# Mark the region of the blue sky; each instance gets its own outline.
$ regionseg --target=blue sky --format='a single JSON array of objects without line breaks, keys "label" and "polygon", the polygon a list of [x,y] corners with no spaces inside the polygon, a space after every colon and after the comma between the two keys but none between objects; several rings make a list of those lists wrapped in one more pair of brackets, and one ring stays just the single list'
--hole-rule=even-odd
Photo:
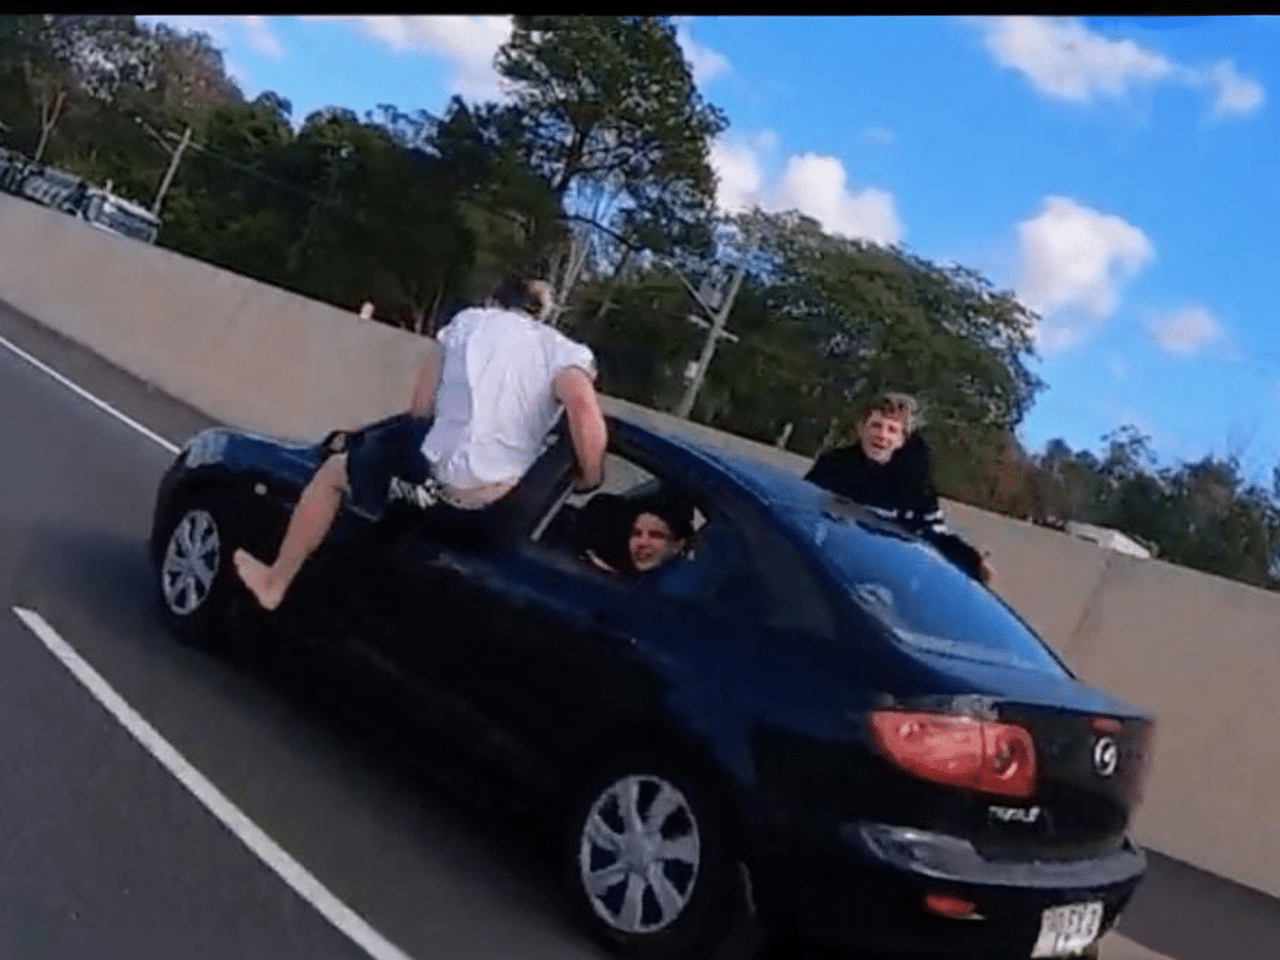
[{"label": "blue sky", "polygon": [[[732,127],[714,149],[723,207],[802,208],[836,232],[904,243],[922,256],[973,265],[1042,314],[1040,376],[1049,383],[1022,429],[1023,441],[1038,448],[1053,435],[1090,447],[1115,426],[1132,421],[1152,435],[1162,457],[1179,459],[1235,449],[1261,477],[1280,459],[1280,328],[1271,317],[1280,289],[1280,133],[1274,96],[1280,89],[1280,18],[798,18],[710,17],[682,20],[682,41],[706,96],[726,110]],[[491,56],[510,28],[502,17],[166,17],[212,32],[249,97],[271,88],[291,99],[297,119],[329,103],[365,111],[380,103],[438,111],[455,91],[473,99],[497,94]]]}]

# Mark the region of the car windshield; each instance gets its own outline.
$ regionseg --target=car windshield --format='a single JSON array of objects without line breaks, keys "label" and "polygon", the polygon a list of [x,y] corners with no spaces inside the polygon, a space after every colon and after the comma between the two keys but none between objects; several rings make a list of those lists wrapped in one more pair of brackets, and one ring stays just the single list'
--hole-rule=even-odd
[{"label": "car windshield", "polygon": [[914,648],[1001,665],[1065,675],[1065,669],[1043,642],[998,598],[923,542],[882,521],[827,512],[812,514],[803,522],[809,536],[863,609],[887,626],[899,641]]}]

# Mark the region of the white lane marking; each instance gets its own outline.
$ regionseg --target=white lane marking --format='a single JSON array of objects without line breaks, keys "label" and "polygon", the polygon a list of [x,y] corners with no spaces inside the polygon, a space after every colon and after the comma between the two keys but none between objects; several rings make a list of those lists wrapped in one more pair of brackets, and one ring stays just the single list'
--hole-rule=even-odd
[{"label": "white lane marking", "polygon": [[227,828],[266,865],[335,927],[376,960],[412,960],[409,956],[389,941],[344,903],[274,841],[215,786],[114,690],[38,612],[14,606],[13,612],[59,661],[120,724]]},{"label": "white lane marking", "polygon": [[39,370],[99,409],[171,453],[178,454],[180,447],[77,384],[0,334],[0,346],[7,350],[15,356]]}]

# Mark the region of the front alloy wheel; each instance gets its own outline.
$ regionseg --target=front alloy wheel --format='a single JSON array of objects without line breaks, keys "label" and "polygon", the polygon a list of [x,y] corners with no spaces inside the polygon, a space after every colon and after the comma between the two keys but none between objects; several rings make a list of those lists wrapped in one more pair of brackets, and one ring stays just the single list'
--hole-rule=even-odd
[{"label": "front alloy wheel", "polygon": [[186,511],[172,530],[161,566],[161,591],[164,602],[170,613],[177,617],[186,618],[193,614],[208,600],[221,567],[222,547],[217,522],[208,510],[196,507]]},{"label": "front alloy wheel", "polygon": [[157,568],[157,588],[163,613],[171,629],[185,642],[202,646],[221,645],[226,627],[230,582],[235,576],[231,561],[235,541],[229,534],[226,518],[229,514],[226,496],[202,491],[182,496],[173,507],[165,549]]},{"label": "front alloy wheel", "polygon": [[658,776],[630,775],[616,781],[603,789],[590,809],[582,830],[579,847],[580,880],[595,913],[607,926],[625,935],[652,934],[665,929],[677,920],[688,906],[697,882],[701,851],[698,823],[687,799],[677,786]]},{"label": "front alloy wheel", "polygon": [[694,764],[648,750],[626,750],[588,776],[571,803],[564,843],[564,877],[579,914],[595,939],[626,960],[704,960],[729,933],[742,901],[726,801]]}]

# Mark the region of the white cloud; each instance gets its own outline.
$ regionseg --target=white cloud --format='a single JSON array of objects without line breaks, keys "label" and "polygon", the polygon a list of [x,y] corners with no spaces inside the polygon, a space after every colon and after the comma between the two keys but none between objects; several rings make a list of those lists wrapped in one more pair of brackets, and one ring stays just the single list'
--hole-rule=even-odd
[{"label": "white cloud", "polygon": [[902,231],[892,195],[882,189],[869,187],[855,192],[849,191],[846,172],[841,161],[834,157],[807,153],[788,158],[774,201],[777,206],[784,209],[794,208],[818,218],[830,232],[851,237],[861,237],[883,243],[893,243],[901,239]]},{"label": "white cloud", "polygon": [[500,79],[494,66],[497,51],[510,35],[512,27],[510,15],[366,15],[306,15],[302,19],[350,22],[370,37],[399,52],[426,51],[443,59],[454,69],[448,81],[449,92],[479,101],[500,95]]},{"label": "white cloud", "polygon": [[719,206],[728,211],[736,212],[750,208],[760,194],[764,181],[758,147],[749,143],[735,142],[725,138],[720,138],[712,144],[710,152],[711,164],[718,176],[717,199]]},{"label": "white cloud", "polygon": [[250,46],[256,51],[272,59],[279,60],[284,56],[284,49],[282,43],[271,30],[262,15],[249,15],[242,18],[247,40]]},{"label": "white cloud", "polygon": [[1112,40],[1092,31],[1078,20],[1063,20],[1021,16],[982,17],[983,38],[988,51],[1000,66],[1019,72],[1039,91],[1051,97],[1083,103],[1098,97],[1117,97],[1126,93],[1134,86],[1168,79],[1175,71],[1175,65],[1162,55],[1145,49],[1132,40]]},{"label": "white cloud", "polygon": [[709,84],[717,78],[730,72],[732,68],[729,60],[724,54],[698,43],[693,36],[692,29],[693,17],[682,16],[676,18],[677,40],[692,69],[695,82],[701,87]]},{"label": "white cloud", "polygon": [[262,15],[178,15],[174,16],[149,16],[139,17],[143,22],[163,23],[185,32],[200,32],[208,34],[217,45],[224,48],[231,42],[230,27],[238,28],[248,46],[257,53],[276,60],[283,58],[285,49]]},{"label": "white cloud", "polygon": [[1179,64],[1163,54],[1131,39],[1113,39],[1093,30],[1077,19],[1002,16],[973,18],[981,31],[985,47],[998,65],[1019,73],[1044,96],[1084,105],[1102,99],[1122,100],[1138,89],[1166,83],[1209,89],[1214,97],[1211,113],[1214,117],[1243,116],[1258,110],[1265,101],[1265,92],[1259,82],[1241,75],[1230,60],[1199,66]]},{"label": "white cloud", "polygon": [[1202,82],[1214,89],[1215,96],[1212,114],[1216,117],[1225,117],[1235,115],[1246,115],[1260,109],[1265,102],[1265,90],[1259,82],[1240,75],[1231,61],[1223,61],[1204,72]]},{"label": "white cloud", "polygon": [[776,136],[769,132],[745,139],[721,139],[712,145],[711,162],[719,177],[717,201],[722,209],[732,212],[757,207],[774,212],[795,210],[813,217],[832,233],[889,244],[901,241],[904,231],[892,195],[878,188],[851,189],[843,163],[833,156],[808,153],[788,156],[776,182],[769,184],[763,170],[765,158],[777,148]]},{"label": "white cloud", "polygon": [[1114,313],[1120,304],[1123,287],[1155,259],[1155,248],[1142,230],[1116,215],[1100,213],[1063,196],[1045,197],[1040,212],[1017,225],[1020,253],[1020,273],[1017,289],[1020,299],[1043,318],[1037,333],[1045,350],[1061,349],[1075,344]]},{"label": "white cloud", "polygon": [[1226,333],[1220,322],[1204,307],[1197,305],[1189,305],[1165,314],[1149,318],[1147,325],[1149,332],[1160,348],[1169,353],[1182,356],[1193,356],[1212,346],[1222,344],[1226,338]]},{"label": "white cloud", "polygon": [[[512,27],[511,16],[502,15],[306,15],[301,19],[349,22],[372,38],[399,52],[428,52],[445,60],[454,69],[448,83],[449,91],[477,101],[501,97],[501,80],[495,68],[495,57],[502,44],[510,37]],[[677,22],[677,39],[692,68],[696,82],[703,86],[731,70],[730,62],[724,55],[697,42],[693,37],[690,17],[680,17]]]}]

